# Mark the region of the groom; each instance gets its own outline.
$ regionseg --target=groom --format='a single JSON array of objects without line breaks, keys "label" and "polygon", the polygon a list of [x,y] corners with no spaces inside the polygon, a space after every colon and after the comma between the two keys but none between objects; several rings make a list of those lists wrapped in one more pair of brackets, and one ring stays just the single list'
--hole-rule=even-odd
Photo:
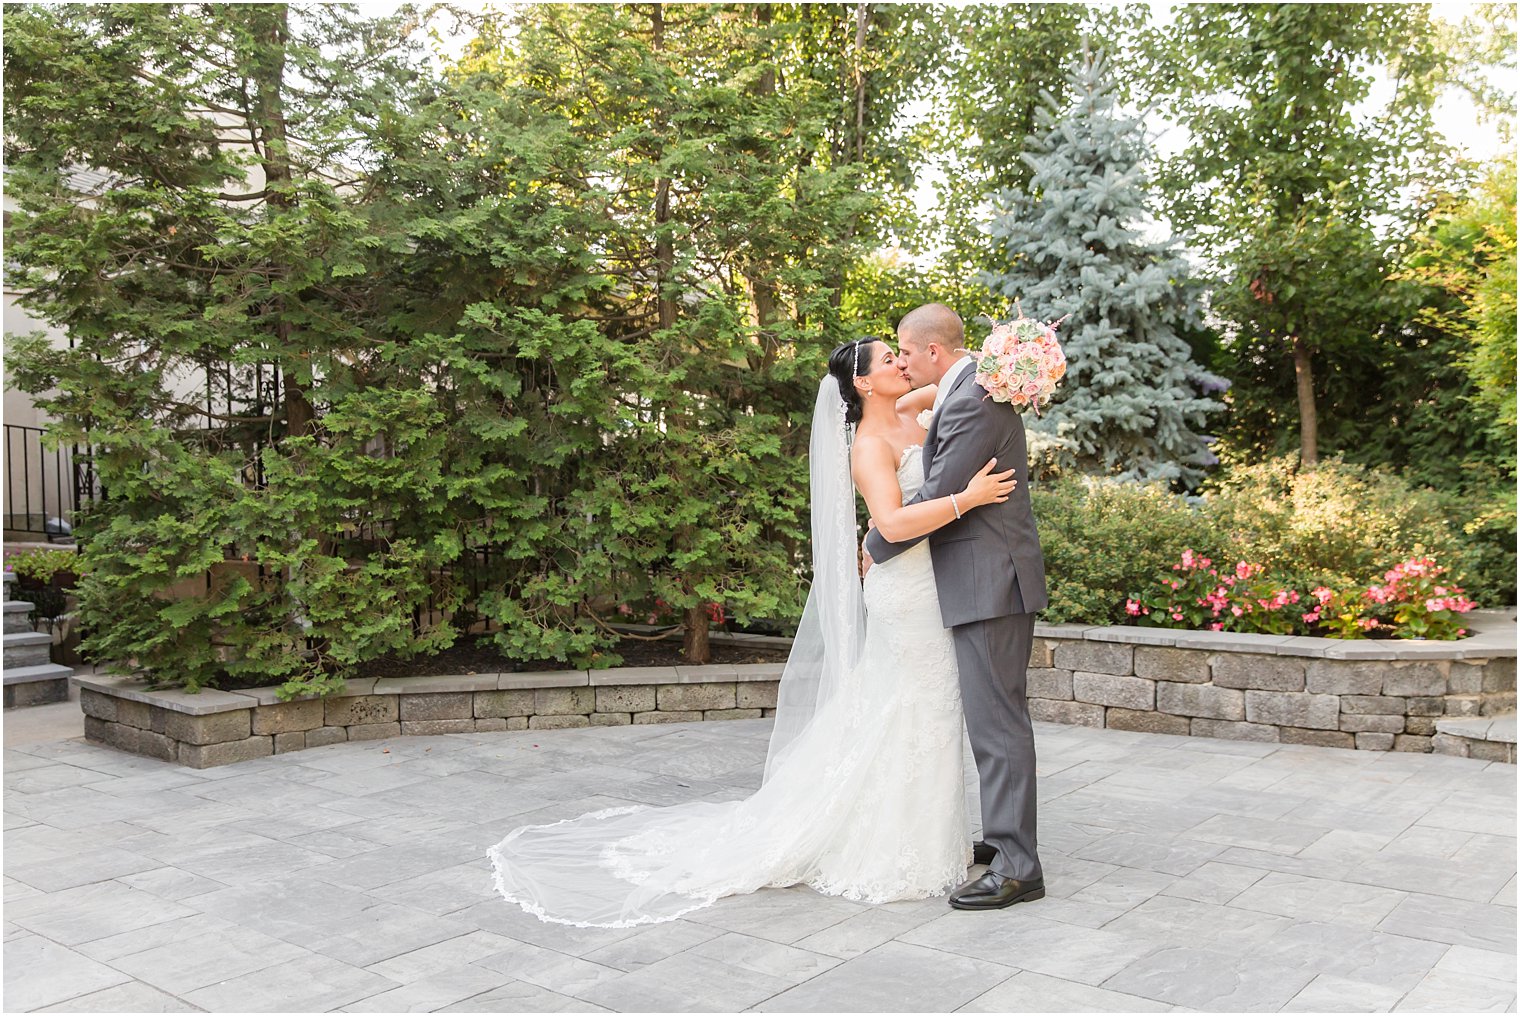
[{"label": "groom", "polygon": [[[974,359],[965,348],[963,322],[951,308],[935,302],[910,311],[899,323],[897,364],[913,386],[939,385],[924,447],[925,482],[909,504],[958,492],[990,458],[1014,470],[1019,483],[1007,501],[981,507],[928,535],[943,622],[953,635],[968,731],[979,775],[983,834],[974,859],[989,866],[986,873],[952,892],[949,905],[962,910],[994,909],[1044,897],[1043,877],[1036,846],[1035,752],[1026,699],[1026,672],[1032,646],[1034,613],[1047,605],[1043,558],[1030,505],[1026,443],[1022,417],[1009,405],[992,401],[975,381]],[[917,542],[889,543],[873,528],[865,540],[865,552],[877,562],[889,560]]]}]

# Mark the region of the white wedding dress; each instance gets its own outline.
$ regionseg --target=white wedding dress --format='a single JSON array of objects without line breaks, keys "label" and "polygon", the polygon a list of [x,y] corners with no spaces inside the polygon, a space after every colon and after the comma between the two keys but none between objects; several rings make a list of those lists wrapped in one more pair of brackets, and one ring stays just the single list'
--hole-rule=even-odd
[{"label": "white wedding dress", "polygon": [[[964,879],[971,857],[962,756],[963,718],[953,644],[941,621],[928,541],[870,569],[864,582],[865,632],[859,659],[771,767],[760,790],[745,799],[723,803],[696,802],[657,809],[641,806],[599,811],[557,824],[519,828],[489,850],[497,888],[505,899],[548,921],[584,927],[625,927],[673,919],[729,895],[803,883],[823,893],[873,903],[938,896]],[[905,502],[925,480],[920,446],[906,449],[896,472]]]}]

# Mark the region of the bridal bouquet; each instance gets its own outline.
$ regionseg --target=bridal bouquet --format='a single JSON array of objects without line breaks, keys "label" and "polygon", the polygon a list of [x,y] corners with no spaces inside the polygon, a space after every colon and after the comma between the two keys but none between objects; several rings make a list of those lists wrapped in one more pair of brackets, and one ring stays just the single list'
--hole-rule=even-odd
[{"label": "bridal bouquet", "polygon": [[1033,408],[1037,415],[1040,408],[1048,404],[1066,370],[1066,359],[1054,332],[1059,322],[1048,324],[1024,317],[1020,311],[1020,316],[1012,321],[995,324],[976,359],[976,380],[996,402],[1010,403],[1017,409]]}]

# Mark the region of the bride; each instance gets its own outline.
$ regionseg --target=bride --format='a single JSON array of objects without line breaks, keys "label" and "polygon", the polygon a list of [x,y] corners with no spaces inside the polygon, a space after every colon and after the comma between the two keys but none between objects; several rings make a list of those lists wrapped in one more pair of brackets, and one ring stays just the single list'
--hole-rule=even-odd
[{"label": "bride", "polygon": [[934,531],[977,506],[1006,500],[1014,485],[1012,470],[996,473],[990,461],[959,494],[903,507],[924,481],[919,414],[933,403],[933,386],[913,391],[887,343],[866,337],[834,349],[816,401],[809,449],[814,579],[778,692],[778,707],[761,788],[741,801],[613,808],[550,825],[517,828],[488,851],[502,897],[544,920],[583,927],[620,928],[674,919],[729,895],[804,883],[821,893],[872,903],[936,896],[962,881],[972,857],[962,772],[963,715],[951,634],[943,627],[927,541],[859,575],[853,479],[883,535],[896,543]]}]

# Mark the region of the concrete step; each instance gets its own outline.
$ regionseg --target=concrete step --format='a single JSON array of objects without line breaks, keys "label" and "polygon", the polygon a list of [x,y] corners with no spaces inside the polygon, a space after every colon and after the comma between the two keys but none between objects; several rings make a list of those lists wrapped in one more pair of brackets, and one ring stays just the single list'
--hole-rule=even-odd
[{"label": "concrete step", "polygon": [[6,667],[3,678],[4,690],[4,708],[8,709],[64,701],[69,698],[69,681],[74,668],[48,663],[34,666]]},{"label": "concrete step", "polygon": [[1512,763],[1516,762],[1517,719],[1515,712],[1487,717],[1450,718],[1436,720],[1436,733],[1432,741],[1432,750],[1437,753]]},{"label": "concrete step", "polygon": [[17,667],[26,667],[49,662],[52,642],[52,634],[45,632],[26,631],[5,633],[3,637],[3,660],[6,670]]},{"label": "concrete step", "polygon": [[25,601],[5,601],[4,606],[4,632],[8,634],[18,632],[28,632],[33,630],[29,615],[33,605]]}]

